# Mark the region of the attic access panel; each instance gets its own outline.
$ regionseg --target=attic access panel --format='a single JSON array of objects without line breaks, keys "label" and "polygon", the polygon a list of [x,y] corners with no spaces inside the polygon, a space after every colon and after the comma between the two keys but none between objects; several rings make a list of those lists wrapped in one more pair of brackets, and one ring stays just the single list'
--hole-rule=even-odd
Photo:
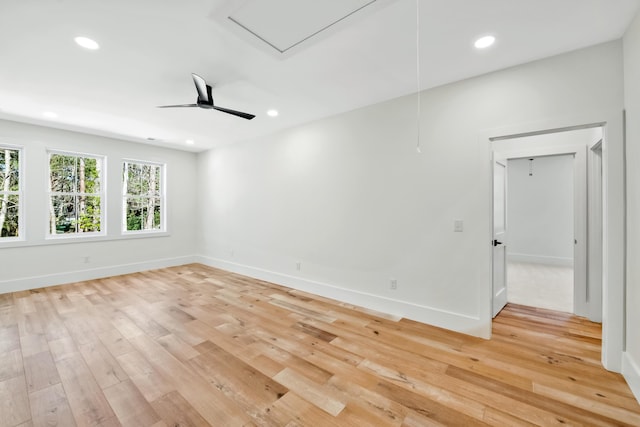
[{"label": "attic access panel", "polygon": [[227,20],[245,32],[265,43],[280,54],[290,53],[291,50],[300,46],[305,42],[321,34],[326,35],[332,30],[337,30],[337,24],[343,23],[347,19],[378,0],[249,0],[233,11],[227,16]]}]

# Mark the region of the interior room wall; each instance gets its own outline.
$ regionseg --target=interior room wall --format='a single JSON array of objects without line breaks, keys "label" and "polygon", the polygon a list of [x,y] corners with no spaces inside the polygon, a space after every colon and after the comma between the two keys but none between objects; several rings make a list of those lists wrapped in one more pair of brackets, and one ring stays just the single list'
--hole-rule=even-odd
[{"label": "interior room wall", "polygon": [[532,161],[526,158],[508,160],[507,214],[509,235],[508,248],[508,260],[555,265],[573,266],[574,229],[573,224],[573,155],[561,155],[559,156],[535,157]]},{"label": "interior room wall", "polygon": [[640,309],[640,266],[637,261],[640,257],[640,170],[637,166],[640,162],[640,82],[638,78],[640,74],[640,15],[637,15],[624,37],[624,72],[626,120],[627,208],[627,261],[626,324],[626,345],[625,362],[623,366],[623,372],[636,397],[640,400]]},{"label": "interior room wall", "polygon": [[[199,252],[205,263],[443,327],[485,337],[490,335],[491,231],[491,170],[489,141],[483,136],[504,135],[514,128],[525,131],[612,120],[608,160],[613,166],[609,185],[622,186],[617,170],[622,158],[620,123],[614,124],[623,103],[621,41],[616,41],[421,92],[420,133],[416,122],[417,95],[408,96],[328,118],[265,137],[208,151],[198,156],[200,189]],[[621,194],[613,192],[610,202],[610,257],[620,256]],[[612,261],[610,275],[620,277],[622,268]],[[454,221],[463,221],[463,232],[454,232]],[[422,154],[416,151],[419,133]]]},{"label": "interior room wall", "polygon": [[[196,203],[196,154],[56,129],[0,120],[0,143],[22,146],[24,151],[23,164],[25,193],[23,201],[26,241],[12,243],[0,242],[0,293],[70,282],[192,262],[195,251],[195,230],[193,220]],[[106,201],[107,213],[106,224],[107,236],[98,238],[47,239],[48,212],[47,201],[48,166],[47,148],[106,156]],[[124,158],[165,163],[167,179],[167,232],[160,235],[122,239],[121,232],[122,199],[121,190],[122,163]]]}]

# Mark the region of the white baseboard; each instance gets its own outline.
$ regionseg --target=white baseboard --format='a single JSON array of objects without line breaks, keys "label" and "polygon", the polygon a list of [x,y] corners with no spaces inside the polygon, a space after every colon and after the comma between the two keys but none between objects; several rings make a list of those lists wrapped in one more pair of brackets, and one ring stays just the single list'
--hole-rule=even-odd
[{"label": "white baseboard", "polygon": [[554,257],[546,256],[525,254],[513,253],[508,253],[508,261],[518,262],[522,262],[540,264],[573,267],[574,263],[573,258]]},{"label": "white baseboard", "polygon": [[4,293],[20,291],[83,281],[138,272],[187,264],[196,262],[194,256],[186,256],[182,257],[170,258],[141,262],[89,269],[54,274],[29,277],[15,280],[0,280],[0,293]]},{"label": "white baseboard", "polygon": [[625,379],[637,400],[640,404],[640,366],[630,353],[624,351],[623,356],[622,373]]},{"label": "white baseboard", "polygon": [[447,311],[413,303],[336,286],[312,280],[218,259],[198,255],[195,262],[281,285],[313,294],[384,313],[413,320],[420,322],[487,339],[491,337],[491,319],[483,321],[477,317]]}]

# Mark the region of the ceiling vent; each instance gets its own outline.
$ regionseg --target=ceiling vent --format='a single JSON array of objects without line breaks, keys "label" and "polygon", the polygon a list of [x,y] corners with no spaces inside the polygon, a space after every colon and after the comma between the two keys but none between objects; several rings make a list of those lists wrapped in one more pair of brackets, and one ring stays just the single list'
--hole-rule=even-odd
[{"label": "ceiling vent", "polygon": [[333,34],[350,23],[355,19],[363,16],[390,2],[390,0],[248,0],[243,2],[231,1],[229,6],[221,15],[217,13],[217,20],[246,40],[269,51],[279,57],[288,56],[301,50],[311,44]]}]

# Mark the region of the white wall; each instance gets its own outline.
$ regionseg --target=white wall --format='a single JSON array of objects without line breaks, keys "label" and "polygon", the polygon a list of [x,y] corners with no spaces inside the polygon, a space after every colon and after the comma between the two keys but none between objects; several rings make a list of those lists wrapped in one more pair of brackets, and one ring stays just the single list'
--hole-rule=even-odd
[{"label": "white wall", "polygon": [[[489,136],[602,121],[608,123],[609,161],[613,166],[609,184],[614,188],[621,187],[620,163],[622,158],[620,112],[623,103],[621,42],[617,41],[422,92],[421,138],[422,154],[416,153],[416,96],[409,96],[321,120],[265,137],[199,154],[200,210],[200,254],[206,263],[463,332],[484,336],[490,335],[491,231],[491,180]],[[610,203],[610,257],[621,254],[621,192],[612,191]],[[613,279],[621,277],[621,266],[612,261],[609,273]],[[464,220],[463,233],[453,233],[454,219]],[[398,290],[390,290],[389,279],[398,279]]]},{"label": "white wall", "polygon": [[[531,162],[528,158],[519,159],[508,160],[508,194],[507,199],[509,240],[508,247],[509,260],[573,266],[574,233],[573,208],[573,165],[574,159],[572,155],[562,155],[560,156],[536,157]],[[530,166],[533,166],[533,175],[529,175]]]},{"label": "white wall", "polygon": [[640,82],[638,78],[640,74],[640,15],[637,15],[624,37],[624,63],[625,105],[627,121],[627,136],[626,140],[627,154],[627,262],[626,341],[626,351],[623,373],[640,401],[640,263],[640,204],[640,154]]},{"label": "white wall", "polygon": [[[0,120],[0,143],[22,146],[24,150],[25,194],[24,198],[26,242],[0,243],[0,293],[112,275],[184,263],[193,260],[196,238],[194,229],[196,161],[196,154],[84,134]],[[46,193],[48,168],[47,149],[56,149],[107,156],[106,184],[107,236],[87,239],[59,240],[46,239],[48,212]],[[121,188],[122,162],[124,158],[166,163],[167,171],[168,232],[160,237],[121,239]],[[84,263],[88,255],[90,262]]]}]

